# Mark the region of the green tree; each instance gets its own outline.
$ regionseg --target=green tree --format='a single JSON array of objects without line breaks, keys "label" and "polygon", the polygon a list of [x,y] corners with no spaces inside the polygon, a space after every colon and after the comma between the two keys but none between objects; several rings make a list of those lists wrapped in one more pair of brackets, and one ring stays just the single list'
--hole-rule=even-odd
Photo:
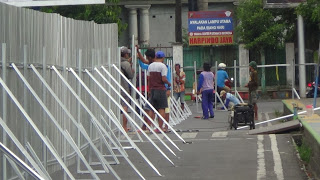
[{"label": "green tree", "polygon": [[113,23],[117,23],[118,25],[118,31],[120,35],[127,27],[127,24],[122,22],[120,18],[119,17],[121,13],[121,8],[116,4],[120,1],[118,0],[107,0],[108,2],[108,6],[107,4],[97,5],[90,5],[68,6],[63,6],[45,7],[41,8],[42,13],[43,12],[52,13],[57,13],[65,17],[72,18],[78,20],[94,21],[95,22],[99,24]]},{"label": "green tree", "polygon": [[302,3],[296,8],[296,12],[301,15],[306,19],[318,25],[318,26],[320,30],[320,1],[318,0],[307,0],[306,3]]},{"label": "green tree", "polygon": [[308,0],[304,3],[301,3],[296,9],[296,13],[302,16],[304,20],[305,27],[306,43],[306,47],[315,51],[319,48],[320,50],[320,4],[320,0]]},{"label": "green tree", "polygon": [[[268,47],[278,48],[283,47],[286,40],[292,38],[294,30],[295,30],[294,19],[290,14],[294,14],[292,9],[264,9],[262,0],[242,0],[239,4],[235,11],[238,24],[236,28],[236,34],[239,39],[239,42],[245,44],[245,47],[251,51],[256,52],[260,55],[260,62],[263,66],[265,63],[265,54],[264,49]],[[263,67],[262,69],[261,86],[264,93],[266,92],[265,83],[265,70]],[[259,64],[259,60],[257,60]]]}]

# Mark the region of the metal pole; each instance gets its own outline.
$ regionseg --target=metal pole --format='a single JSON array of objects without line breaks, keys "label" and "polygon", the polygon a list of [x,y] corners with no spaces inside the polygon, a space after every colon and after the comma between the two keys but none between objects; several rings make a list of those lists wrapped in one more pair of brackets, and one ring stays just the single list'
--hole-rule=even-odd
[{"label": "metal pole", "polygon": [[236,64],[236,60],[234,60],[234,81],[233,85],[234,83],[234,88],[235,94],[236,96],[237,88],[237,75]]},{"label": "metal pole", "polygon": [[[132,102],[135,103],[148,119],[152,122],[168,140],[170,143],[180,151],[181,151],[177,145],[164,133],[163,132],[156,124],[152,119],[143,109],[143,108],[138,106],[139,104],[134,101]],[[102,68],[107,75],[111,77],[111,78],[117,86],[121,88],[126,95],[131,99],[129,100],[133,100],[134,99],[130,96],[128,96],[129,94],[125,91],[124,90],[121,86],[112,76],[103,66]],[[153,112],[154,110],[156,114],[157,112],[149,102],[148,100],[144,98],[142,94],[139,94],[139,90],[138,92],[135,88],[135,90],[146,103],[152,108],[153,108]],[[95,68],[95,69],[101,77],[102,78],[106,81],[107,81],[97,68]],[[174,132],[176,131],[169,125],[168,124],[168,128],[169,128]],[[130,85],[133,89],[132,84],[130,84]],[[161,117],[161,115],[158,115],[157,113],[157,115]],[[149,130],[153,131],[152,129]],[[111,88],[113,87],[112,85]],[[121,71],[120,72],[121,74]],[[147,127],[147,124],[146,125]]]},{"label": "metal pole", "polygon": [[[43,69],[42,74],[43,77],[46,77],[47,73],[47,69],[46,64],[47,66],[46,55],[46,49],[44,46],[42,50],[43,51],[43,55],[42,60],[43,60],[42,69]],[[44,135],[47,135],[47,117],[44,111],[43,112],[42,118],[43,120],[43,127]],[[43,147],[43,164],[46,169],[47,167],[47,149],[45,145]],[[47,102],[47,95],[46,90],[44,85],[43,84],[42,89],[43,87],[42,94],[43,92],[42,97],[44,104],[48,103]],[[26,78],[26,70],[28,69],[25,69],[24,71],[24,75]],[[25,62],[25,68],[27,68],[27,62]]]},{"label": "metal pole", "polygon": [[317,107],[316,106],[316,98],[318,93],[317,89],[318,91],[319,72],[320,55],[320,40],[319,42],[319,47],[318,54],[317,65],[317,69],[316,73],[317,71],[316,83],[314,95],[314,99],[313,108]]},{"label": "metal pole", "polygon": [[[78,75],[81,79],[82,77],[82,49],[79,49],[78,54]],[[80,102],[77,102],[77,123],[80,124],[81,122],[81,106]],[[78,127],[78,133],[77,144],[79,148],[81,145],[80,129]],[[81,96],[81,84],[79,83],[78,82],[77,87],[78,95]],[[77,161],[77,170],[78,172],[81,168],[80,167],[80,159],[78,156]]]},{"label": "metal pole", "polygon": [[[67,155],[66,151],[67,145],[67,139],[68,141],[68,142],[73,148],[78,155],[82,160],[85,165],[91,173],[92,177],[96,178],[100,179],[99,178],[93,171],[93,170],[88,163],[78,147],[74,146],[74,142],[70,138],[65,131],[66,127],[61,126],[53,115],[46,106],[41,99],[34,90],[25,78],[21,73],[14,63],[12,63],[12,66],[20,78],[24,83],[26,87],[31,93],[43,109],[51,120],[55,126],[60,132],[64,138],[64,145],[63,147],[65,152],[65,156],[68,156]],[[65,164],[66,162],[67,164],[66,157],[64,157]],[[66,123],[62,124],[65,125],[65,124]]]},{"label": "metal pole", "polygon": [[[298,15],[298,35],[299,53],[299,62],[300,64],[304,64],[305,62],[305,50],[304,33],[304,27],[303,17],[300,15]],[[306,96],[306,69],[305,65],[300,65],[299,68],[299,83],[300,97],[305,98]]]},{"label": "metal pole", "polygon": [[[120,68],[116,67],[113,63],[113,66],[116,70],[123,78],[124,79],[128,82],[132,89],[138,93],[139,95],[139,96],[143,97],[143,99],[151,108],[156,114],[159,117],[157,118],[161,118],[161,119],[164,123],[164,124],[168,125],[168,129],[169,127],[175,135],[182,141],[185,143],[185,141],[171,126],[159,113],[150,103],[147,99],[144,98],[142,94],[139,93],[139,92],[133,85],[124,75],[119,69]],[[159,128],[159,130],[162,134],[166,135],[165,134],[162,130],[163,129]],[[177,149],[181,151],[177,146],[176,147]],[[105,69],[103,66],[102,68],[105,70]],[[106,73],[108,73],[107,71]]]},{"label": "metal pole", "polygon": [[[217,97],[218,93],[217,84],[217,75],[218,67],[218,63],[219,62],[215,61],[215,75],[214,80],[215,78],[215,108],[217,111]],[[224,103],[222,102],[221,102],[222,104]]]},{"label": "metal pole", "polygon": [[295,62],[294,61],[296,60],[293,59],[291,64],[292,70],[292,98],[293,100],[295,96],[294,92],[295,84]]},{"label": "metal pole", "polygon": [[[4,43],[2,43],[2,58],[1,56],[2,62],[2,78],[4,83],[6,83],[7,72],[6,59],[6,44]],[[3,116],[2,118],[5,123],[7,122],[7,94],[5,90],[3,88],[2,91],[2,108]],[[3,153],[2,158],[2,162],[3,166],[2,170],[3,172],[2,177],[4,180],[7,179],[7,163],[5,155]],[[5,131],[3,131],[2,136],[2,141],[5,146],[7,145],[7,135]]]},{"label": "metal pole", "polygon": [[[45,178],[40,176],[39,174],[30,167],[23,161],[17,156],[12,152],[5,146],[0,142],[0,151],[2,151],[4,156],[5,155],[6,155],[13,161],[17,164],[25,171],[34,178],[38,180],[45,180]],[[23,178],[22,175],[21,178]]]},{"label": "metal pole", "polygon": [[[78,80],[90,95],[94,100],[100,107],[107,116],[112,117],[110,114],[104,107],[96,97],[92,93],[92,92],[76,74],[72,68],[70,68],[70,69],[73,74]],[[144,156],[142,152],[136,145],[137,144],[132,143],[132,144],[137,151],[142,155],[143,155],[143,157],[153,169],[159,176],[163,176],[160,173],[148,159]],[[122,135],[127,136],[127,139],[131,139],[130,138],[122,127],[119,127],[119,130],[124,134]],[[130,116],[122,109],[123,113],[126,115],[129,120],[132,120]],[[108,168],[112,171],[113,171],[114,175],[116,175],[116,172],[112,169]],[[112,121],[116,124],[117,122],[113,119],[111,118]],[[144,133],[141,129],[139,130],[143,133]],[[55,69],[53,69],[57,72],[59,72]],[[59,75],[60,79],[62,77],[57,73]],[[54,66],[52,67],[56,68]],[[96,123],[98,123],[97,120]],[[133,121],[132,121],[133,123],[135,122]],[[138,128],[140,127],[138,126],[137,126]],[[107,131],[106,134],[108,134]],[[121,107],[120,105],[119,108]]]},{"label": "metal pole", "polygon": [[319,63],[318,61],[316,68],[316,72],[315,87],[314,97],[313,104],[313,108],[317,107],[316,106],[316,102],[318,91],[318,82],[319,78],[318,80],[319,74]]},{"label": "metal pole", "polygon": [[[67,77],[66,65],[67,63],[67,52],[66,48],[63,48],[62,51],[62,61],[63,66],[62,73],[65,78]],[[67,142],[65,137],[63,140],[63,159],[65,164],[67,164]],[[61,117],[64,119],[62,127],[63,129],[67,129],[67,119],[66,119],[63,114]],[[64,100],[64,104],[66,104],[67,100],[66,95],[66,93],[62,93],[62,99]],[[62,92],[66,92],[66,89],[64,85],[62,88]],[[68,174],[64,173],[65,179],[67,179],[67,175]]]},{"label": "metal pole", "polygon": [[[90,72],[86,70],[86,72],[90,77],[103,91],[107,96],[110,96],[110,98],[118,107],[122,109],[122,108],[115,100],[103,87]],[[151,130],[151,132],[153,131],[150,127],[150,126],[148,127],[148,125],[140,115],[135,111],[134,106],[129,106],[130,104],[119,94],[120,95],[119,97],[127,104],[130,109],[141,121],[143,123]],[[154,134],[159,140],[172,154],[176,156],[174,152],[165,144],[157,134],[153,132]],[[155,145],[153,141],[143,132],[142,131],[139,126],[137,126],[140,131],[145,135],[146,135],[146,138],[154,145]],[[109,81],[110,86],[112,86],[112,90],[114,88]],[[146,115],[148,115],[145,112],[143,113]],[[158,148],[156,145],[155,147],[158,149]],[[142,113],[142,108],[141,111]]]},{"label": "metal pole", "polygon": [[[108,48],[108,69],[110,72],[111,68],[111,50],[112,49]],[[111,101],[108,97],[108,106],[110,110],[111,108]],[[109,125],[112,129],[111,121],[109,119]],[[111,88],[109,86],[108,88],[108,92],[111,92]],[[81,86],[80,81],[79,83],[80,88]],[[110,81],[110,78],[109,79]]]},{"label": "metal pole", "polygon": [[69,178],[75,180],[75,179],[72,174],[68,169],[66,165],[58,154],[56,153],[57,151],[50,143],[50,142],[41,132],[28,114],[8,87],[0,77],[0,83],[4,89],[3,91],[8,93],[8,94],[16,105],[25,118],[29,123],[35,131],[35,133],[39,135],[40,139],[45,143],[52,154],[56,159],[67,174],[68,174]]},{"label": "metal pole", "polygon": [[[289,115],[284,116],[272,119],[257,123],[254,124],[256,125],[264,124],[266,123],[279,120],[286,118],[292,117],[296,114],[289,114]],[[298,116],[299,114],[303,114],[307,112],[308,111],[302,111],[298,113],[297,112]],[[243,129],[248,127],[250,126],[241,126],[243,127],[239,127],[238,130],[241,129]],[[320,107],[316,108],[312,109],[315,111],[320,110]]]},{"label": "metal pole", "polygon": [[[23,48],[23,69],[25,76],[27,73],[27,56],[28,54],[27,49],[27,45],[24,45]],[[24,126],[23,129],[24,138],[23,136],[24,143],[25,145],[28,141],[29,134],[29,130],[28,123],[25,121],[23,121]],[[27,90],[25,86],[24,85],[23,92],[23,96],[24,102],[23,100],[23,105],[26,110],[28,109],[28,99]],[[42,152],[43,164],[46,168],[46,147],[43,143],[42,148]],[[43,130],[45,134],[45,126],[43,122]],[[26,179],[28,178],[26,175]]]},{"label": "metal pole", "polygon": [[196,61],[194,61],[194,76],[195,86],[195,90],[194,94],[196,98],[196,105],[197,113],[199,111],[198,108],[198,101],[197,86],[198,86],[197,81],[197,74],[196,65]]},{"label": "metal pole", "polygon": [[[134,42],[135,44],[134,38],[134,34],[132,37],[132,53],[131,51],[132,55],[132,68],[134,72],[134,74],[133,78],[131,82],[133,83],[135,87],[137,87],[136,84],[136,79],[137,81],[136,77],[137,75],[136,71],[137,73],[136,68],[137,70],[136,66],[137,68],[136,63],[136,57],[137,53],[135,52],[137,52]],[[131,96],[134,97],[135,97],[135,92],[133,91],[131,91]],[[136,119],[136,115],[135,117],[131,112],[131,114],[134,120]],[[135,108],[135,105],[132,106]]]},{"label": "metal pole", "polygon": [[[52,66],[52,68],[58,76],[60,78],[70,91],[77,99],[89,114],[93,120],[92,123],[99,125],[99,127],[102,127],[101,130],[104,130],[102,126],[95,116],[93,114],[81,99],[75,92],[70,85],[66,80],[60,73],[56,68],[55,66]],[[109,162],[107,165],[110,170],[117,179],[120,179],[118,175],[110,165]],[[108,136],[109,136],[109,134],[108,132],[104,132],[105,135]],[[82,86],[83,84],[82,79],[80,82]],[[78,79],[79,81],[79,78],[80,77],[76,76]],[[128,134],[124,133],[125,136]],[[108,144],[105,140],[106,145]],[[76,73],[72,73],[75,75],[76,75]],[[113,153],[111,150],[110,153]],[[116,123],[118,122],[112,121]],[[112,140],[111,137],[110,140]],[[98,127],[97,129],[99,129]]]},{"label": "metal pole", "polygon": [[[74,124],[78,129],[79,130],[78,139],[80,139],[80,132],[89,143],[93,149],[96,153],[97,156],[101,162],[103,167],[104,167],[104,173],[106,172],[108,173],[109,171],[105,164],[108,164],[101,153],[99,151],[89,136],[86,131],[82,126],[81,122],[76,120],[75,119],[67,109],[67,108],[52,89],[47,83],[43,77],[42,78],[40,74],[37,70],[32,64],[30,65],[34,72],[47,89],[58,103]],[[80,143],[79,148],[81,145]],[[79,168],[80,170],[80,167]]]}]

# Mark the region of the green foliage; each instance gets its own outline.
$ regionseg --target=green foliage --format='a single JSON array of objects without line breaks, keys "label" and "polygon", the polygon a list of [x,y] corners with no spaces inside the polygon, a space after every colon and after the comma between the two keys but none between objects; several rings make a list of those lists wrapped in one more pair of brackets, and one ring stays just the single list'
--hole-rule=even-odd
[{"label": "green foliage", "polygon": [[296,12],[301,15],[305,18],[306,18],[319,25],[319,29],[320,27],[320,1],[318,0],[307,0],[306,3],[302,3],[296,8]]},{"label": "green foliage", "polygon": [[320,0],[307,0],[306,3],[301,3],[296,9],[296,13],[300,15],[304,18],[305,31],[307,42],[306,41],[307,48],[315,50],[319,48],[318,43],[319,45],[320,35]]},{"label": "green foliage", "polygon": [[306,162],[307,163],[311,162],[310,161],[311,156],[312,152],[312,150],[309,146],[308,147],[304,141],[303,141],[300,147],[299,145],[297,148],[300,156],[302,160]]},{"label": "green foliage", "polygon": [[274,110],[274,115],[277,117],[279,117],[283,115],[283,112],[279,111],[281,110],[275,109]]},{"label": "green foliage", "polygon": [[90,5],[68,6],[63,6],[45,7],[41,8],[41,11],[49,13],[57,13],[61,15],[66,17],[71,18],[78,20],[94,21],[96,23],[101,24],[112,23],[116,23],[118,24],[118,28],[119,34],[124,31],[127,27],[127,24],[123,23],[119,17],[121,13],[121,9],[117,4],[119,0],[108,0],[110,4],[112,3],[112,5],[106,5],[107,4],[99,5]]},{"label": "green foliage", "polygon": [[248,49],[255,49],[259,50],[267,47],[271,47],[280,48],[284,46],[284,42],[288,39],[291,39],[293,36],[293,31],[295,30],[294,23],[294,19],[292,16],[288,16],[287,13],[292,13],[291,9],[286,10],[268,9],[263,9],[263,2],[260,0],[243,0],[245,1],[240,1],[240,3],[236,10],[236,14],[237,20],[239,24],[236,28],[236,32],[240,39],[240,42],[244,43]]}]

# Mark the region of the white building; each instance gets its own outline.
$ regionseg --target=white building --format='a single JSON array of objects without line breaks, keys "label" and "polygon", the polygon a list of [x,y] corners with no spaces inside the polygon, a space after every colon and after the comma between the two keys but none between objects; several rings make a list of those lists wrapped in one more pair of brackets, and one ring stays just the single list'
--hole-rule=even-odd
[{"label": "white building", "polygon": [[[162,46],[163,47],[171,47],[175,40],[175,0],[121,0],[119,4],[123,7],[121,19],[128,24],[127,30],[122,33],[120,37],[119,44],[122,45],[130,45],[132,35],[136,35],[135,44],[146,45],[152,47]],[[235,5],[233,4],[238,0],[208,0],[208,11],[226,10],[233,11]],[[182,0],[182,27],[187,30],[188,28],[188,0]]]}]

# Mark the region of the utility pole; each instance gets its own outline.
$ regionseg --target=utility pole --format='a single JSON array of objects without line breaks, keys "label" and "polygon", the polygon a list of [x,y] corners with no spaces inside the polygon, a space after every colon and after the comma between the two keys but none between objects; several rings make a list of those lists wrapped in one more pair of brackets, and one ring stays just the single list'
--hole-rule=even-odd
[{"label": "utility pole", "polygon": [[176,43],[182,43],[182,24],[181,11],[182,7],[181,0],[176,0],[175,15],[175,37]]}]

